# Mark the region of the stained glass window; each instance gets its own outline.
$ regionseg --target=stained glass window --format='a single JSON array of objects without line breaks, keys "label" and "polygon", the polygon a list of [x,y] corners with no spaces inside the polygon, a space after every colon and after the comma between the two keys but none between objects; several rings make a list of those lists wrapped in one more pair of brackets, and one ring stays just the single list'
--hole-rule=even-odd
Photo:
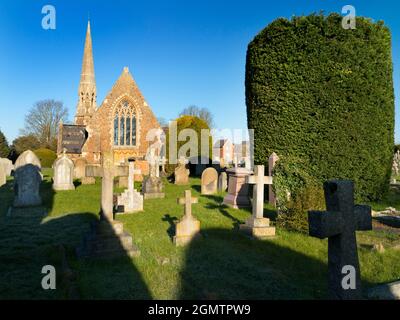
[{"label": "stained glass window", "polygon": [[115,110],[114,123],[114,145],[119,146],[136,146],[136,127],[137,129],[136,117],[133,106],[127,101],[123,101]]}]

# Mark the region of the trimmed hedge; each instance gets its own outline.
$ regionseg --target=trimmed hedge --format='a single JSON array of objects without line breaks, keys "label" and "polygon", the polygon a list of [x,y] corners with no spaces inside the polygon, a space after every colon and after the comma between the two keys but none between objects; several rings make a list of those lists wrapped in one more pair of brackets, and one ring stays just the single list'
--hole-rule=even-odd
[{"label": "trimmed hedge", "polygon": [[49,149],[43,148],[41,148],[34,151],[34,152],[39,159],[43,168],[51,168],[54,162],[57,158],[57,154],[53,151]]},{"label": "trimmed hedge", "polygon": [[342,16],[334,13],[326,17],[322,15],[295,17],[290,21],[286,19],[277,19],[258,34],[248,46],[246,66],[246,96],[248,128],[254,129],[255,162],[259,164],[267,164],[268,156],[274,151],[280,156],[294,156],[302,159],[307,163],[306,171],[321,183],[328,179],[351,179],[356,183],[356,200],[375,200],[381,198],[388,190],[394,146],[394,97],[392,73],[391,38],[389,29],[381,22],[374,23],[370,19],[358,17],[355,30],[346,30],[341,27]]}]

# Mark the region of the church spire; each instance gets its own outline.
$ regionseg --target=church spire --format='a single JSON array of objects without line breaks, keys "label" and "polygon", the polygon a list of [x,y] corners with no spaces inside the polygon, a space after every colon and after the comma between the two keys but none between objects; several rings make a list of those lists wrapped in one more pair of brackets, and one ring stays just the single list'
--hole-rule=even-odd
[{"label": "church spire", "polygon": [[81,74],[79,89],[78,95],[79,97],[75,119],[75,124],[82,125],[86,125],[88,121],[92,116],[96,109],[96,85],[95,80],[94,65],[91,34],[90,21],[88,21],[84,50]]}]

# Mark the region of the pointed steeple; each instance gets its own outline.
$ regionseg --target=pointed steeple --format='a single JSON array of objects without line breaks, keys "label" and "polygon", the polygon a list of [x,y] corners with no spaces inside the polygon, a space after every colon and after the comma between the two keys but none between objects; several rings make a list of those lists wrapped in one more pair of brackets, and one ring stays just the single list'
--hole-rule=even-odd
[{"label": "pointed steeple", "polygon": [[75,118],[75,124],[86,125],[88,121],[93,115],[96,110],[96,100],[97,96],[96,87],[93,56],[92,47],[91,30],[90,25],[90,21],[88,21],[84,50],[81,74],[78,96],[79,98],[77,106],[77,110]]}]

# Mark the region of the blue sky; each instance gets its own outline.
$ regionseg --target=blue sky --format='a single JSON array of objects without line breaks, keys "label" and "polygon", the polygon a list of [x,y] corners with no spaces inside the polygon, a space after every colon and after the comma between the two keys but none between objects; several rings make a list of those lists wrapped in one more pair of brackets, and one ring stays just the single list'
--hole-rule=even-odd
[{"label": "blue sky", "polygon": [[[211,109],[217,128],[247,128],[244,82],[246,48],[256,34],[276,18],[307,14],[320,11],[340,13],[343,6],[349,4],[355,6],[357,15],[370,17],[376,20],[384,20],[391,30],[392,34],[395,89],[396,99],[396,141],[400,143],[399,116],[397,109],[399,105],[400,61],[400,25],[398,1],[383,0],[379,1],[301,0],[260,1],[250,0],[235,1],[209,0],[196,1],[76,0],[0,0],[0,127],[10,142],[17,136],[24,123],[24,116],[35,101],[50,98],[61,100],[69,108],[71,120],[75,113],[84,41],[88,16],[91,21],[98,100],[99,106],[125,66],[128,66],[146,99],[156,115],[167,120],[175,118],[184,107],[193,104]],[[56,7],[57,30],[45,30],[41,28],[42,7],[48,3]]]}]

